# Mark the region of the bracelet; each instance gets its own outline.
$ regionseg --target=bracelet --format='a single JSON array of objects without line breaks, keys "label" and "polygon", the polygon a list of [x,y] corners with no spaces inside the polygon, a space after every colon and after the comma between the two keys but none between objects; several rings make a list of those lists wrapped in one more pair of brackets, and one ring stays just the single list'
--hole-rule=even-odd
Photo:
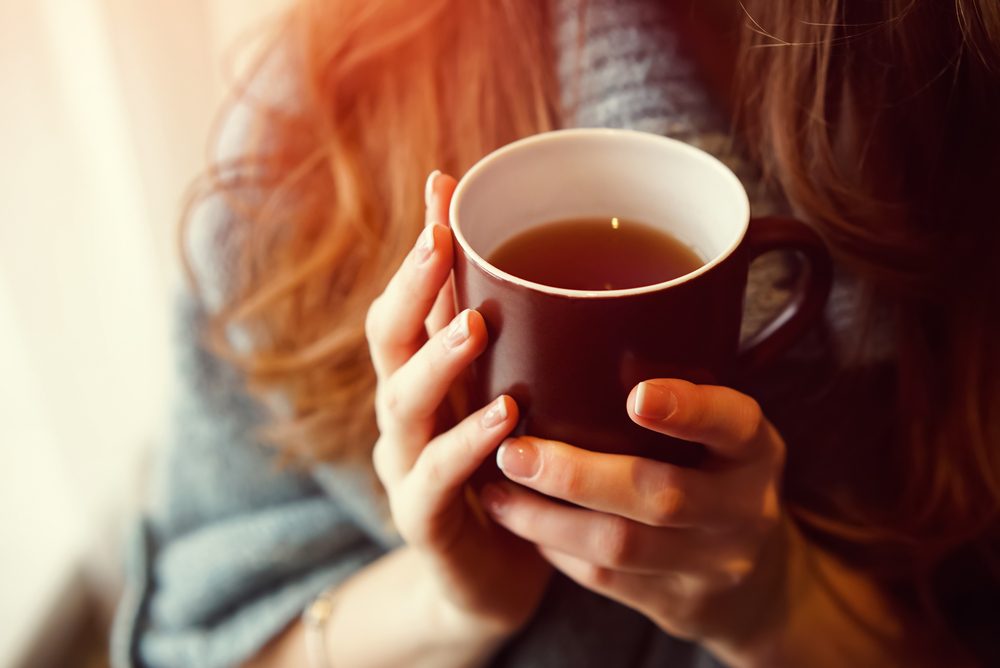
[{"label": "bracelet", "polygon": [[301,619],[304,626],[305,634],[306,654],[309,668],[331,668],[327,643],[327,624],[335,608],[336,596],[338,592],[338,587],[331,587],[318,595],[308,607],[303,611]]}]

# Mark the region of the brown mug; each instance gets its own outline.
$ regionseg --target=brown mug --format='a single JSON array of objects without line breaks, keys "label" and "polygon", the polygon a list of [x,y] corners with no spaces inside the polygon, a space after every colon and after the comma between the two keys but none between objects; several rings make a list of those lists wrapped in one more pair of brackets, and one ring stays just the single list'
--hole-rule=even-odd
[{"label": "brown mug", "polygon": [[[747,193],[736,176],[715,157],[682,142],[647,133],[606,129],[576,129],[543,133],[506,145],[482,159],[463,176],[453,195],[449,214],[456,245],[454,272],[457,307],[477,309],[484,317],[489,336],[488,348],[471,366],[467,389],[471,406],[480,406],[504,392],[517,400],[522,416],[516,433],[563,441],[595,451],[638,455],[685,465],[696,465],[703,451],[700,446],[670,439],[634,424],[626,412],[626,398],[641,380],[678,377],[701,383],[722,383],[765,364],[797,339],[821,314],[831,285],[831,261],[822,240],[799,221],[780,218],[751,218]],[[562,289],[531,282],[495,268],[486,259],[501,243],[534,226],[558,220],[605,216],[636,220],[663,229],[707,260],[700,268],[671,281],[630,289],[591,291]],[[805,270],[791,301],[760,333],[741,346],[739,337],[748,267],[752,259],[771,250],[793,250],[803,257]]]}]

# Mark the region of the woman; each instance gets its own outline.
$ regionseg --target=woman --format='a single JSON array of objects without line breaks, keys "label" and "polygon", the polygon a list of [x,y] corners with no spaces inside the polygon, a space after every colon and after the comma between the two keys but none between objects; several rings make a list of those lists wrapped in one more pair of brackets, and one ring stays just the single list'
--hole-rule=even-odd
[{"label": "woman", "polygon": [[[991,0],[957,0],[952,3],[840,0],[673,3],[654,0],[454,1],[301,0],[225,127],[240,148],[212,169],[188,246],[198,295],[182,306],[187,390],[171,444],[159,466],[161,491],[133,547],[132,582],[116,626],[117,661],[152,666],[707,666],[952,666],[997,664],[997,515],[1000,508],[997,221],[991,187],[1000,181],[1000,8]],[[732,165],[754,193],[754,211],[789,208],[825,235],[840,273],[826,323],[748,387],[720,388],[655,377],[634,388],[624,409],[643,428],[707,444],[715,466],[694,470],[582,451],[570,444],[506,437],[518,419],[518,406],[507,396],[449,422],[444,398],[453,379],[483,350],[489,333],[477,312],[453,313],[447,283],[452,257],[446,210],[455,180],[466,168],[491,149],[528,134],[571,124],[623,126],[670,134],[713,151]],[[752,273],[751,320],[783,295],[780,257]],[[496,456],[509,482],[473,491],[464,482],[503,443]],[[210,353],[193,344],[201,330],[209,333]]]}]

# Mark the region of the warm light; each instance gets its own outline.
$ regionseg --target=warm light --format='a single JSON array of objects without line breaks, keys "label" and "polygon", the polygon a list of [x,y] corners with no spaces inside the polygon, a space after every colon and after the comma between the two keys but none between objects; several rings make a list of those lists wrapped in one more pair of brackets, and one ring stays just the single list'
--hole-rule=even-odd
[{"label": "warm light", "polygon": [[613,217],[612,220],[612,228],[617,230],[618,228],[619,230],[619,221],[617,217]]}]

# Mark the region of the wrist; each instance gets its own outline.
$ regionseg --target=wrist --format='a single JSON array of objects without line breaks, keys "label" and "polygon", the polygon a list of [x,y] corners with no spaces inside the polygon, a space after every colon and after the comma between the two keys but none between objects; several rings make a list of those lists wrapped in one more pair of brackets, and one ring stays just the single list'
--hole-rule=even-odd
[{"label": "wrist", "polygon": [[906,623],[890,600],[871,579],[809,542],[791,522],[787,522],[780,540],[781,552],[767,568],[773,573],[762,579],[766,586],[745,592],[748,598],[740,601],[739,607],[757,611],[756,622],[743,628],[744,633],[705,645],[732,668],[781,668],[807,665],[817,668],[831,668],[845,666],[925,665],[925,657],[915,656],[906,648]]},{"label": "wrist", "polygon": [[444,589],[443,584],[431,577],[424,589],[428,602],[428,608],[435,627],[442,630],[439,636],[443,642],[462,647],[485,658],[495,652],[517,629],[502,621],[475,614],[457,605]]}]

